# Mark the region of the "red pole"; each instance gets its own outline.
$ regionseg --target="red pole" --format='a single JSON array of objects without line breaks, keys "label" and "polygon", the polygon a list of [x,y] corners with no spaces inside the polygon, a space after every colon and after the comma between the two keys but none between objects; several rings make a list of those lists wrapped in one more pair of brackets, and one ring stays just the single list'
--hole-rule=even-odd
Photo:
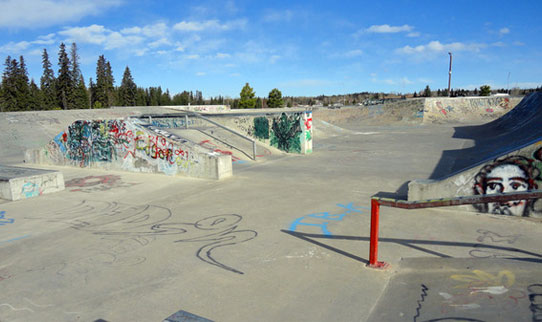
[{"label": "red pole", "polygon": [[387,268],[389,265],[384,262],[377,262],[378,244],[378,239],[379,217],[379,209],[380,205],[378,199],[371,199],[371,220],[370,239],[369,262],[368,266],[372,268],[376,268],[383,269]]}]

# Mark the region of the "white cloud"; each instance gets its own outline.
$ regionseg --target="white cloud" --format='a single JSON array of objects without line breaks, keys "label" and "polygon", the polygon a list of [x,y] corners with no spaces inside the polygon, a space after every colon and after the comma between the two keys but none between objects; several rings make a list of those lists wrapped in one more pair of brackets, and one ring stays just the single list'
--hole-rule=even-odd
[{"label": "white cloud", "polygon": [[23,51],[30,47],[31,43],[26,41],[16,42],[10,42],[0,47],[0,52],[4,53],[13,54],[19,54]]},{"label": "white cloud", "polygon": [[421,35],[420,32],[411,32],[407,34],[407,37],[416,38],[414,37],[419,37]]},{"label": "white cloud", "polygon": [[39,36],[37,40],[33,41],[32,40],[32,44],[45,45],[51,45],[57,42],[55,38],[56,34],[52,33],[49,34],[44,36]]},{"label": "white cloud", "polygon": [[221,24],[219,20],[193,21],[182,21],[174,25],[173,28],[175,30],[184,32],[207,31],[226,31],[234,29],[244,29],[247,23],[247,19],[238,19]]},{"label": "white cloud", "polygon": [[502,36],[510,33],[510,29],[505,27],[503,29],[502,27],[499,31],[499,35],[501,35]]},{"label": "white cloud", "polygon": [[186,59],[195,60],[200,58],[200,56],[196,54],[192,54],[194,55],[186,55],[185,57]]},{"label": "white cloud", "polygon": [[199,77],[204,76],[207,74],[204,72],[198,72],[197,71],[196,76],[201,76]]},{"label": "white cloud", "polygon": [[77,21],[86,16],[100,14],[112,7],[118,6],[123,2],[119,0],[96,0],[92,1],[84,0],[4,0],[0,2],[2,9],[0,12],[0,27],[15,28],[35,28],[56,25],[68,22]]},{"label": "white cloud", "polygon": [[413,29],[413,27],[405,24],[406,25],[400,26],[391,26],[387,24],[383,24],[385,25],[373,25],[365,30],[366,32],[371,33],[392,33],[407,32],[411,32]]},{"label": "white cloud", "polygon": [[403,47],[396,50],[397,53],[410,55],[415,54],[426,54],[448,52],[464,51],[479,52],[483,48],[487,47],[487,44],[475,43],[468,44],[457,42],[447,44],[443,44],[438,41],[432,41],[425,45],[420,45],[413,47],[408,45]]}]

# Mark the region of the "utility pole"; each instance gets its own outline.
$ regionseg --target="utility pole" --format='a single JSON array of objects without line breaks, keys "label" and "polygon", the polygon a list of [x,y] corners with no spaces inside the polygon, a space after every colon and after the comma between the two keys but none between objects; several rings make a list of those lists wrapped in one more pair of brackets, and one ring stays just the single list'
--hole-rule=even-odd
[{"label": "utility pole", "polygon": [[448,89],[448,97],[451,97],[451,84],[452,66],[452,54],[453,53],[449,52],[448,53],[450,57],[449,68],[449,72]]}]

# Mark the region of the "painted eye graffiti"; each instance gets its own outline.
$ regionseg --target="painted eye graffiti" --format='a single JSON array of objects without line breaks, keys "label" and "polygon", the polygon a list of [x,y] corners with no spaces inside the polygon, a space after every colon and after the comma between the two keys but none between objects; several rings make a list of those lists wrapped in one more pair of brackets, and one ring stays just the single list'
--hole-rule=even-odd
[{"label": "painted eye graffiti", "polygon": [[487,184],[489,189],[494,191],[501,192],[503,191],[503,185],[501,183],[491,182]]},{"label": "painted eye graffiti", "polygon": [[510,186],[513,188],[511,189],[518,190],[520,188],[526,188],[526,185],[522,183],[516,182],[512,182]]}]

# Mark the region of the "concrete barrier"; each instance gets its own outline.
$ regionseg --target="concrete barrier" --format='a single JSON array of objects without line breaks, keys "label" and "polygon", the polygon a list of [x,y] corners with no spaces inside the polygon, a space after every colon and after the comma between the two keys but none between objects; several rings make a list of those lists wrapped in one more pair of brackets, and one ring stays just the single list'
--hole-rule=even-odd
[{"label": "concrete barrier", "polygon": [[308,154],[312,153],[313,141],[312,111],[301,110],[293,111],[290,109],[279,109],[271,110],[267,109],[266,112],[241,110],[221,115],[214,114],[205,116],[242,134],[255,139],[265,144],[269,145],[285,152],[291,153]]},{"label": "concrete barrier", "polygon": [[25,160],[31,163],[86,167],[92,167],[136,172],[163,173],[167,175],[181,175],[191,177],[213,179],[220,179],[232,176],[232,169],[231,156],[216,153],[170,134],[162,129],[143,123],[136,119],[116,119],[112,120],[100,120],[78,121],[71,124],[66,131],[62,131],[43,148],[26,150]]},{"label": "concrete barrier", "polygon": [[[408,201],[478,195],[517,192],[542,188],[542,125],[542,93],[534,93],[524,98],[512,111],[499,119],[478,128],[483,137],[479,144],[470,150],[497,151],[494,155],[488,156],[483,160],[438,180],[414,180],[408,184]],[[523,200],[516,202],[494,203],[476,205],[470,209],[478,212],[529,217],[542,217],[542,200]]]},{"label": "concrete barrier", "polygon": [[0,198],[13,201],[35,197],[45,194],[61,191],[65,189],[63,176],[61,172],[57,171],[37,169],[18,167],[0,165]]},{"label": "concrete barrier", "polygon": [[522,97],[506,97],[501,96],[497,97],[462,97],[448,98],[444,97],[426,98],[424,102],[423,123],[466,122],[486,121],[497,118],[505,114],[511,110],[521,101]]}]

